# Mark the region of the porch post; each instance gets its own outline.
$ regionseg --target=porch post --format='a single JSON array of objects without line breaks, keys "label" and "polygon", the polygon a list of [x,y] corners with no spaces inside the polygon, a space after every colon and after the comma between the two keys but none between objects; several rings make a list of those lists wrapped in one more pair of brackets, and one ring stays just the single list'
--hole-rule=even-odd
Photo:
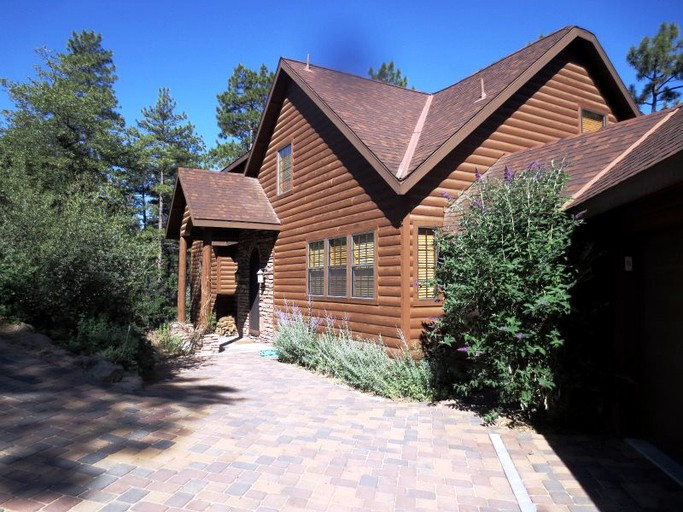
[{"label": "porch post", "polygon": [[186,301],[186,284],[187,262],[187,239],[180,235],[179,242],[178,275],[177,307],[177,319],[179,323],[186,323],[186,309],[185,305]]},{"label": "porch post", "polygon": [[210,314],[211,292],[211,252],[212,230],[205,227],[204,232],[202,250],[202,263],[201,286],[201,298],[199,324],[201,326],[207,326]]}]

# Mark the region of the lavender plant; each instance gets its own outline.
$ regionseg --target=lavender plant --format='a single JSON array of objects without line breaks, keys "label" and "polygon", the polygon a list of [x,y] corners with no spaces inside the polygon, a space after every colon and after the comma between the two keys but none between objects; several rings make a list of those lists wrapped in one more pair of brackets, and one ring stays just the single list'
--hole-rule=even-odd
[{"label": "lavender plant", "polygon": [[339,324],[333,317],[327,317],[322,320],[309,314],[305,314],[294,305],[283,311],[277,311],[278,327],[274,342],[280,361],[297,364],[326,375],[337,378],[357,389],[389,398],[405,398],[423,401],[433,399],[433,377],[430,365],[424,360],[416,360],[404,341],[401,349],[389,354],[381,343],[356,339],[344,321]]}]

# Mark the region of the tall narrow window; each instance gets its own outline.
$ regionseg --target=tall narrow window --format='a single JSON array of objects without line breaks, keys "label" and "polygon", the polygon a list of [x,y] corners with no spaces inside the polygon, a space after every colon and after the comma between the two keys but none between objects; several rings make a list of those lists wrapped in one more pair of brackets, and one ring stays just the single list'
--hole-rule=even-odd
[{"label": "tall narrow window", "polygon": [[436,255],[435,232],[434,228],[418,228],[418,238],[417,242],[418,248],[417,276],[418,284],[418,298],[423,300],[426,299],[434,299],[437,295],[436,287],[434,282],[437,254]]},{"label": "tall narrow window", "polygon": [[352,285],[352,297],[357,298],[370,298],[374,297],[374,272],[375,254],[374,233],[366,233],[353,236]]},{"label": "tall narrow window", "polygon": [[277,184],[278,190],[278,194],[282,194],[290,191],[292,187],[292,146],[289,144],[278,151],[278,159],[277,163],[278,167]]},{"label": "tall narrow window", "polygon": [[606,125],[606,115],[598,113],[585,109],[581,109],[581,129],[582,133],[593,132],[598,130]]},{"label": "tall narrow window", "polygon": [[339,296],[343,297],[347,295],[347,241],[345,237],[330,239],[328,242],[328,296]]},{"label": "tall narrow window", "polygon": [[324,241],[309,242],[308,251],[308,291],[309,295],[320,296],[324,295]]}]

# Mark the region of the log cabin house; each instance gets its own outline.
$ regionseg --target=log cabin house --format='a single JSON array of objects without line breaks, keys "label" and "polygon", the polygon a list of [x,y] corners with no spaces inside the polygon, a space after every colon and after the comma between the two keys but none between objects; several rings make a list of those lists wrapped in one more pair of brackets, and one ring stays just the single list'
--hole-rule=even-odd
[{"label": "log cabin house", "polygon": [[275,311],[293,305],[345,320],[356,335],[396,347],[402,338],[418,342],[429,320],[442,313],[434,291],[427,286],[435,265],[434,231],[451,221],[445,213],[449,200],[467,190],[478,172],[493,175],[539,162],[566,158],[570,175],[567,209],[590,216],[584,235],[598,248],[593,280],[577,297],[596,312],[586,342],[611,380],[605,384],[614,415],[612,428],[623,433],[646,437],[683,460],[678,428],[683,421],[683,361],[680,356],[683,264],[683,109],[642,116],[594,34],[572,25],[543,38],[443,90],[432,94],[406,89],[293,60],[281,59],[252,150],[220,172],[179,169],[166,235],[179,241],[178,318],[185,322],[186,268],[190,267],[192,322],[205,323],[210,313],[235,315],[240,336],[273,339]]},{"label": "log cabin house", "polygon": [[180,241],[178,316],[184,322],[187,255],[190,251],[191,320],[205,323],[210,312],[235,314],[241,336],[273,337],[274,311],[292,305],[312,308],[314,314],[344,318],[359,337],[382,340],[389,348],[400,343],[400,332],[407,340],[418,341],[427,321],[441,313],[434,291],[425,285],[435,270],[434,230],[442,227],[448,199],[469,188],[478,169],[482,173],[504,156],[635,117],[640,113],[594,34],[572,25],[545,37],[439,92],[428,94],[292,60],[281,59],[252,150],[221,172],[179,169],[166,235]]}]

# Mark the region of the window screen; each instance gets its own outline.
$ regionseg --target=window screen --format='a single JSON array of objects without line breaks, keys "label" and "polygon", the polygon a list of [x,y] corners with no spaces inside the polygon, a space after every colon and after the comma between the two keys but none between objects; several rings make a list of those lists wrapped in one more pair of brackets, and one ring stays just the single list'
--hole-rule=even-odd
[{"label": "window screen", "polygon": [[324,241],[309,242],[308,255],[308,293],[311,295],[324,295]]},{"label": "window screen", "polygon": [[596,131],[605,126],[606,122],[606,116],[589,110],[582,109],[581,114],[581,122],[582,132],[592,132]]},{"label": "window screen", "polygon": [[374,270],[375,254],[374,233],[366,233],[353,236],[352,286],[352,297],[359,298],[370,298],[374,297]]},{"label": "window screen", "polygon": [[279,150],[278,155],[278,194],[286,193],[292,189],[292,149],[291,144]]},{"label": "window screen", "polygon": [[417,279],[419,283],[418,288],[418,299],[432,299],[436,297],[436,287],[434,281],[435,275],[436,257],[435,230],[432,228],[418,228],[418,258]]},{"label": "window screen", "polygon": [[330,239],[328,242],[328,295],[333,296],[347,296],[347,291],[346,287],[347,279],[347,244],[346,237]]}]

